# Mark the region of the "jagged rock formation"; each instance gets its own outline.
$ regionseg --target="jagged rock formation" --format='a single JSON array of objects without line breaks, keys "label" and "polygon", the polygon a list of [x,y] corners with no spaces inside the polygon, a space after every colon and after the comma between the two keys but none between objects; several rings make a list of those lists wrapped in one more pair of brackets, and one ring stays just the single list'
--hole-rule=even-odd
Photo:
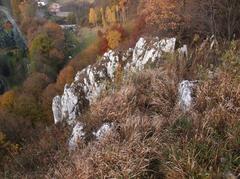
[{"label": "jagged rock formation", "polygon": [[[69,141],[69,149],[74,150],[77,145],[77,141],[84,136],[83,128],[84,124],[77,122],[77,118],[83,113],[85,109],[99,97],[102,91],[106,89],[108,83],[113,83],[120,68],[125,76],[130,73],[140,71],[144,69],[148,65],[153,65],[157,63],[157,62],[161,62],[161,58],[164,53],[173,53],[175,49],[176,38],[172,38],[160,40],[158,38],[148,41],[144,38],[140,38],[136,45],[134,49],[130,49],[123,53],[118,52],[110,51],[104,54],[101,60],[100,60],[95,64],[86,68],[76,74],[73,84],[66,84],[65,87],[64,92],[62,96],[57,96],[53,99],[52,108],[54,116],[55,123],[66,121],[69,125],[73,126],[73,130],[72,135]],[[93,134],[98,140],[112,129],[113,124],[104,124],[97,132],[93,132]],[[186,53],[187,48],[185,46],[182,53]],[[186,100],[183,100],[185,105]],[[187,98],[189,94],[192,95],[187,93]]]},{"label": "jagged rock formation", "polygon": [[53,99],[53,103],[52,107],[54,116],[55,123],[65,120],[71,125],[75,123],[77,117],[80,116],[84,109],[95,100],[106,87],[107,83],[114,82],[117,71],[120,66],[124,69],[124,73],[135,72],[143,69],[148,64],[153,64],[157,61],[161,60],[161,57],[164,52],[173,52],[175,48],[176,39],[174,38],[160,40],[156,38],[150,41],[145,40],[144,38],[140,38],[136,45],[134,49],[130,49],[124,53],[120,53],[112,51],[105,53],[101,60],[94,65],[88,67],[77,74],[74,81],[71,85],[67,84],[65,87],[64,92],[62,96],[57,96]]},{"label": "jagged rock formation", "polygon": [[83,131],[84,125],[82,123],[78,122],[77,122],[74,127],[72,133],[72,134],[69,140],[68,147],[69,145],[69,150],[71,151],[76,149],[77,148],[78,140],[84,137],[85,136],[85,132]]},{"label": "jagged rock formation", "polygon": [[74,124],[78,116],[80,116],[84,109],[95,100],[100,94],[102,90],[106,88],[107,82],[113,82],[115,74],[117,67],[120,63],[119,55],[116,52],[110,51],[105,53],[103,57],[99,62],[92,66],[89,66],[77,74],[74,81],[71,85],[66,85],[62,96],[56,96],[53,100],[53,106],[52,106],[55,122],[56,123],[66,120],[69,125]]},{"label": "jagged rock formation", "polygon": [[148,42],[143,38],[140,38],[136,45],[136,46],[133,51],[132,58],[132,60],[126,64],[125,69],[125,71],[134,71],[134,72],[138,71],[143,70],[146,64],[153,63],[157,60],[160,60],[161,56],[162,56],[163,52],[173,52],[175,48],[176,39],[174,38],[159,40],[157,37],[155,40]]}]

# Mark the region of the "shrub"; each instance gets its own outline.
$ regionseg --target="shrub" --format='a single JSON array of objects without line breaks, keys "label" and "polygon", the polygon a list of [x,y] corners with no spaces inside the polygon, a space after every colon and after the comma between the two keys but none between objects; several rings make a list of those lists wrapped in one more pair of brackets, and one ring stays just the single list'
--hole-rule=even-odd
[{"label": "shrub", "polygon": [[49,78],[44,74],[42,73],[35,73],[37,72],[33,73],[24,81],[22,89],[25,93],[33,95],[37,100],[43,91],[47,86],[50,82]]},{"label": "shrub", "polygon": [[38,100],[33,95],[29,94],[27,94],[23,93],[19,95],[14,104],[13,111],[16,114],[24,118],[26,118],[32,121],[32,122],[35,121],[35,122],[38,121],[43,120],[43,112],[40,104]]},{"label": "shrub", "polygon": [[15,99],[16,99],[15,92],[12,90],[10,91],[5,92],[1,97],[0,95],[0,107],[5,109],[9,110],[13,107]]},{"label": "shrub", "polygon": [[223,67],[226,71],[236,77],[236,78],[240,79],[239,66],[240,68],[240,57],[239,48],[240,46],[239,41],[232,41],[230,44],[229,48],[226,50],[222,57]]}]

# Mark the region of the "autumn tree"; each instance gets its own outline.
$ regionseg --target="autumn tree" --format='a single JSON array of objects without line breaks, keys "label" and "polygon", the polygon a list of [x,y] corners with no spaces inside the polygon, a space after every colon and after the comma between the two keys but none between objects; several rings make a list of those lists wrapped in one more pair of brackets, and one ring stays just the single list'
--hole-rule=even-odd
[{"label": "autumn tree", "polygon": [[23,31],[23,32],[27,33],[28,28],[31,27],[32,23],[33,23],[37,7],[36,8],[36,3],[34,1],[28,0],[23,0],[18,7],[19,7],[20,13],[21,14],[19,20],[20,20],[21,28]]},{"label": "autumn tree", "polygon": [[116,12],[117,9],[115,5],[114,4],[111,8],[111,11],[110,22],[113,24],[117,22],[117,18],[116,14],[117,10]]},{"label": "autumn tree", "polygon": [[117,19],[116,18],[116,11],[115,6],[110,7],[108,6],[107,6],[105,14],[106,19],[107,23],[111,25],[112,24],[116,23]]},{"label": "autumn tree", "polygon": [[39,102],[33,95],[25,93],[20,93],[17,97],[14,104],[13,109],[12,109],[15,114],[24,118],[34,121],[44,120],[43,117],[43,110],[40,103]]},{"label": "autumn tree", "polygon": [[65,38],[64,33],[60,26],[58,24],[51,22],[45,22],[40,28],[39,26],[38,32],[29,44],[29,50],[30,54],[32,71],[35,71],[47,74],[49,76],[52,78],[55,78],[59,70],[61,69],[65,62]]},{"label": "autumn tree", "polygon": [[90,8],[89,13],[89,23],[93,25],[97,25],[97,19],[98,21],[96,10],[94,8]]},{"label": "autumn tree", "polygon": [[65,84],[69,84],[73,81],[75,72],[74,71],[73,67],[69,65],[67,66],[62,70],[60,72],[57,79],[57,85],[59,88],[63,88]]},{"label": "autumn tree", "polygon": [[50,51],[53,46],[53,44],[51,40],[47,34],[45,33],[41,33],[39,34],[35,37],[30,45],[29,52],[30,50],[30,56],[32,60],[34,57],[35,56],[39,54],[39,55],[41,54],[45,55],[49,54]]},{"label": "autumn tree", "polygon": [[28,78],[24,81],[22,89],[25,93],[30,94],[31,94],[36,97],[39,97],[43,91],[47,86],[50,82],[50,81],[47,75],[43,74],[44,73],[39,73],[35,72],[35,73],[30,74]]},{"label": "autumn tree", "polygon": [[138,16],[140,17],[136,18],[135,23],[133,27],[133,29],[130,36],[130,46],[133,47],[136,43],[137,41],[144,32],[144,31],[146,27],[145,17],[143,16]]},{"label": "autumn tree", "polygon": [[17,22],[20,18],[21,14],[19,6],[20,6],[21,0],[11,0],[11,4],[13,16],[16,18],[14,19],[17,19]]},{"label": "autumn tree", "polygon": [[102,36],[101,38],[100,36],[99,48],[99,52],[97,52],[101,55],[102,55],[109,49],[108,40],[107,41],[106,37]]},{"label": "autumn tree", "polygon": [[239,11],[240,7],[240,1],[236,0],[204,0],[200,1],[196,0],[192,0],[190,1],[186,1],[185,5],[186,11],[184,15],[185,17],[185,24],[193,31],[206,35],[213,35],[217,37],[225,38],[229,40],[236,36],[240,36],[240,29],[239,31],[240,23],[240,15]]},{"label": "autumn tree", "polygon": [[106,28],[107,24],[105,16],[104,9],[102,8],[100,8],[101,18],[102,24],[104,28],[105,26]]},{"label": "autumn tree", "polygon": [[1,96],[0,97],[0,108],[3,108],[9,110],[13,107],[16,95],[15,97],[15,91],[11,90],[6,92]]},{"label": "autumn tree", "polygon": [[108,42],[108,46],[112,49],[114,49],[118,47],[122,39],[121,33],[119,31],[115,30],[110,30],[107,34],[106,38]]},{"label": "autumn tree", "polygon": [[45,22],[43,26],[43,30],[46,31],[51,38],[56,38],[54,39],[60,38],[60,40],[63,40],[64,38],[64,33],[61,27],[62,26],[60,26],[56,23],[54,22],[49,21]]},{"label": "autumn tree", "polygon": [[143,0],[140,5],[139,14],[144,16],[145,18],[146,23],[149,24],[155,29],[159,32],[164,33],[173,33],[178,31],[181,26],[182,23],[182,19],[179,10],[181,7],[181,1],[177,0]]},{"label": "autumn tree", "polygon": [[123,22],[125,22],[127,18],[127,4],[128,0],[119,0],[119,9],[121,16]]}]

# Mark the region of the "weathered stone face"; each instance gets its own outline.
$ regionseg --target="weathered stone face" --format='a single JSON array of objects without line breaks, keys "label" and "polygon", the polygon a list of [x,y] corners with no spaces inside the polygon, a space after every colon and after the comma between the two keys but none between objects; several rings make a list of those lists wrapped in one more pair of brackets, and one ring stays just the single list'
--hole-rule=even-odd
[{"label": "weathered stone face", "polygon": [[140,38],[136,45],[136,46],[133,51],[132,60],[127,63],[125,67],[125,71],[140,71],[144,69],[145,67],[145,65],[153,63],[160,59],[162,55],[164,52],[168,52],[169,53],[174,52],[176,40],[175,38],[166,39],[160,40],[157,38],[152,41],[148,42],[143,38]]},{"label": "weathered stone face", "polygon": [[194,88],[196,81],[191,81],[186,80],[182,81],[179,85],[178,91],[179,93],[179,105],[181,109],[185,112],[189,111],[192,105],[193,98],[192,97],[193,88]]},{"label": "weathered stone face", "polygon": [[101,61],[92,66],[89,66],[81,71],[77,73],[74,82],[70,85],[66,85],[62,96],[56,96],[53,100],[53,104],[52,106],[55,122],[56,123],[66,120],[69,125],[74,124],[76,119],[88,105],[95,101],[100,94],[102,90],[106,89],[106,82],[113,82],[115,77],[116,68],[120,64],[118,55],[114,51],[110,51],[105,53]]},{"label": "weathered stone face", "polygon": [[93,132],[93,135],[97,138],[95,139],[100,140],[110,133],[114,126],[113,123],[105,123],[95,132]]},{"label": "weathered stone face", "polygon": [[55,122],[56,123],[66,120],[67,123],[71,125],[75,123],[78,116],[80,116],[84,109],[90,104],[95,101],[102,91],[106,89],[106,84],[110,82],[114,82],[117,69],[120,64],[124,69],[124,73],[140,71],[144,69],[147,64],[151,64],[161,59],[161,55],[165,52],[172,52],[174,51],[176,39],[174,38],[160,40],[156,38],[150,41],[145,40],[144,38],[140,38],[136,45],[134,49],[130,49],[126,52],[121,54],[116,52],[112,51],[105,53],[101,60],[94,65],[88,67],[77,73],[74,82],[70,85],[66,85],[62,96],[56,96],[53,100],[53,106],[52,106]]},{"label": "weathered stone face", "polygon": [[[69,125],[73,126],[73,130],[72,135],[69,142],[69,148],[74,149],[77,145],[77,141],[82,138],[84,138],[84,131],[83,133],[84,124],[77,122],[77,117],[79,117],[89,105],[95,101],[106,88],[108,83],[113,83],[120,66],[124,73],[123,74],[127,75],[128,73],[140,71],[144,69],[147,64],[155,64],[155,62],[160,61],[162,54],[168,52],[172,53],[174,51],[176,39],[175,38],[160,40],[156,38],[150,41],[145,40],[144,38],[140,38],[136,45],[134,49],[130,49],[123,53],[111,51],[108,52],[103,55],[102,59],[95,64],[86,68],[76,74],[73,84],[66,84],[65,87],[64,92],[62,96],[57,96],[53,99],[52,108],[54,116],[55,123],[66,121]],[[105,124],[97,132],[92,134],[98,139],[100,139],[106,133],[111,129],[110,125]]]}]

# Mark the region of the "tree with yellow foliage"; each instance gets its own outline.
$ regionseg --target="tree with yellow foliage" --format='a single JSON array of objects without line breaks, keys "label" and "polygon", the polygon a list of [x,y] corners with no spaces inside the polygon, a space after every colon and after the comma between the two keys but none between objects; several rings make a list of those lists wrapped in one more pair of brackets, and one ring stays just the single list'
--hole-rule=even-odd
[{"label": "tree with yellow foliage", "polygon": [[111,21],[113,24],[117,22],[117,16],[116,15],[117,9],[115,5],[114,4],[111,8]]},{"label": "tree with yellow foliage", "polygon": [[113,24],[117,22],[116,13],[116,11],[115,6],[112,6],[111,8],[108,6],[107,6],[105,14],[107,23],[109,24]]},{"label": "tree with yellow foliage", "polygon": [[96,10],[94,8],[90,8],[89,15],[89,22],[90,24],[97,25],[97,18],[98,20]]},{"label": "tree with yellow foliage", "polygon": [[100,8],[101,17],[102,19],[101,18],[103,27],[106,27],[107,25],[106,19],[105,16],[104,9],[102,8]]},{"label": "tree with yellow foliage", "polygon": [[112,49],[114,49],[118,47],[122,39],[122,37],[121,33],[116,30],[110,30],[107,34],[106,38],[108,42],[108,46]]},{"label": "tree with yellow foliage", "polygon": [[115,5],[116,17],[118,22],[120,22],[120,10],[119,5]]}]

